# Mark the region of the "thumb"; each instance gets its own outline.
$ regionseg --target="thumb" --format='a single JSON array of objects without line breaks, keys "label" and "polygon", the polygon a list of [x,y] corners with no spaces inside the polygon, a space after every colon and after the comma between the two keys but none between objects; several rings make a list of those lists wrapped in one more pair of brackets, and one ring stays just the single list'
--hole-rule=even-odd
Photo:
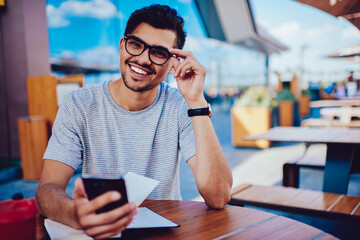
[{"label": "thumb", "polygon": [[73,193],[73,198],[85,198],[83,197],[87,198],[87,196],[84,186],[83,182],[81,178],[77,178],[75,181],[75,189]]}]

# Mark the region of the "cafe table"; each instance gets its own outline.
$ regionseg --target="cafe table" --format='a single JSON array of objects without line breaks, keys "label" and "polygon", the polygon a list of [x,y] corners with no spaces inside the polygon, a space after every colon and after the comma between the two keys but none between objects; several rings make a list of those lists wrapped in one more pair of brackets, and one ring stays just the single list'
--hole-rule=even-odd
[{"label": "cafe table", "polygon": [[319,128],[297,127],[275,127],[262,134],[250,136],[244,138],[249,140],[262,139],[271,141],[288,142],[322,143],[327,144],[326,158],[323,182],[323,191],[343,194],[347,193],[350,175],[353,169],[358,169],[360,164],[360,129],[348,128]]},{"label": "cafe table", "polygon": [[309,225],[284,217],[270,213],[249,208],[227,205],[224,209],[216,210],[208,208],[205,203],[201,202],[189,201],[163,200],[146,200],[141,206],[148,208],[160,215],[180,225],[181,226],[173,228],[141,229],[125,230],[122,234],[122,239],[154,239],[158,240],[165,239],[257,239],[338,239],[333,236],[323,231]]},{"label": "cafe table", "polygon": [[310,108],[314,108],[333,107],[360,107],[360,99],[356,98],[348,98],[346,99],[328,100],[321,100],[311,101],[309,105]]}]

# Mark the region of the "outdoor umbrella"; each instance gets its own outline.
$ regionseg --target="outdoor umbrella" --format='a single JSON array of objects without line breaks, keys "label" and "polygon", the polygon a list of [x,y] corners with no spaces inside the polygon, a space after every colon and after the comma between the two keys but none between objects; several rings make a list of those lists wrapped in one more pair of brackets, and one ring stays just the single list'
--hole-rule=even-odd
[{"label": "outdoor umbrella", "polygon": [[360,62],[360,43],[358,43],[356,44],[342,48],[327,56],[327,57],[334,58],[340,58],[351,61]]},{"label": "outdoor umbrella", "polygon": [[319,9],[332,15],[336,17],[342,17],[346,19],[356,26],[359,30],[360,28],[360,1],[356,0],[297,0],[297,1],[311,6]]}]

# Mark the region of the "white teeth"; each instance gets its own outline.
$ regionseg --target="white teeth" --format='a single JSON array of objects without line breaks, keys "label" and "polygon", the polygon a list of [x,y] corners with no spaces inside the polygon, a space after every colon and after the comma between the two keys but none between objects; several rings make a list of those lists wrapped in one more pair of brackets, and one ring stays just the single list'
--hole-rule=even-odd
[{"label": "white teeth", "polygon": [[132,66],[131,65],[131,69],[137,73],[144,75],[145,75],[147,74],[148,73],[136,67]]}]

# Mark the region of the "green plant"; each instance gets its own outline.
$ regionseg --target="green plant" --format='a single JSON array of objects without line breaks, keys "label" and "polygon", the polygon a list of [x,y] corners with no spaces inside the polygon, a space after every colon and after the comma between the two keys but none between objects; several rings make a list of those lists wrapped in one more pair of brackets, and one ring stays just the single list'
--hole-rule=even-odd
[{"label": "green plant", "polygon": [[309,89],[302,89],[301,92],[302,95],[311,95],[311,93]]},{"label": "green plant", "polygon": [[277,101],[282,101],[287,100],[294,101],[295,103],[296,99],[294,95],[290,90],[291,89],[286,88],[285,87],[282,91],[277,94]]},{"label": "green plant", "polygon": [[274,108],[276,105],[276,101],[273,96],[268,90],[265,86],[254,86],[250,87],[235,101],[234,106],[241,107],[261,107]]}]

